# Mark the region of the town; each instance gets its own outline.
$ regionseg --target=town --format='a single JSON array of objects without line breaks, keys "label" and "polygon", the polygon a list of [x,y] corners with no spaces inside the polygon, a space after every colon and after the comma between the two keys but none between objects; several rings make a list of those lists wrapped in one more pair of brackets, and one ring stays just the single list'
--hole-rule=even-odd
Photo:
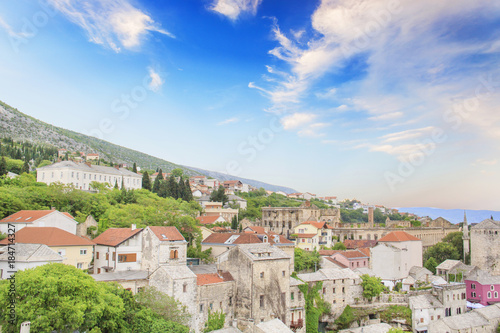
[{"label": "town", "polygon": [[[17,169],[2,156],[0,164],[0,232],[2,236],[0,254],[1,331],[16,332],[28,321],[32,331],[145,332],[212,332],[225,333],[248,332],[364,332],[496,332],[500,325],[500,245],[499,241],[500,222],[488,217],[479,223],[468,224],[466,211],[462,223],[454,224],[441,217],[436,219],[400,212],[396,209],[352,200],[338,200],[336,196],[319,197],[311,193],[291,193],[267,191],[236,180],[220,180],[202,175],[187,176],[179,168],[167,172],[102,161],[97,153],[70,152],[59,148],[55,163],[18,165]],[[16,288],[16,315],[11,321],[7,309],[9,285]],[[92,300],[93,287],[102,299]]]}]

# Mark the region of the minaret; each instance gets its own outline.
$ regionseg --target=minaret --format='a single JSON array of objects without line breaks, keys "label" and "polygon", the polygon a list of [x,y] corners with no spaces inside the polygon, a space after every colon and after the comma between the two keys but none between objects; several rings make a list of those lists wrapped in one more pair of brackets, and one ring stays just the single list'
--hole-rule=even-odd
[{"label": "minaret", "polygon": [[462,229],[463,235],[463,245],[464,259],[463,257],[464,263],[466,262],[466,258],[469,253],[470,249],[469,248],[469,241],[470,237],[469,236],[469,232],[466,215],[466,213],[464,210],[464,220]]}]

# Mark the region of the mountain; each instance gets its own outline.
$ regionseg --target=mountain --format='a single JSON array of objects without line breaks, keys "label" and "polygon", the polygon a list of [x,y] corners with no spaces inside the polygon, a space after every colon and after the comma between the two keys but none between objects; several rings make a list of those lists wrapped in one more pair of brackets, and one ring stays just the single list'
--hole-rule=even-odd
[{"label": "mountain", "polygon": [[134,150],[124,147],[93,137],[51,125],[29,116],[10,106],[0,101],[0,137],[9,137],[16,141],[25,141],[53,146],[57,148],[64,148],[70,151],[79,151],[87,153],[97,153],[106,160],[116,163],[124,163],[131,164],[135,162],[141,168],[157,167],[161,168],[163,172],[169,172],[176,168],[181,168],[186,175],[198,175],[203,174],[221,180],[239,180],[243,182],[259,188],[263,186],[266,190],[277,191],[281,190],[287,193],[297,192],[290,188],[264,183],[259,181],[242,178],[196,168],[188,167],[180,165]]},{"label": "mountain", "polygon": [[[438,217],[442,217],[451,222],[456,223],[463,222],[464,218],[464,209],[444,209],[425,207],[403,207],[397,209],[401,212],[413,213],[419,216],[428,216],[434,219]],[[500,220],[500,211],[482,210],[465,210],[467,217],[468,223],[479,223],[485,219],[489,219],[492,215],[495,220]]]}]

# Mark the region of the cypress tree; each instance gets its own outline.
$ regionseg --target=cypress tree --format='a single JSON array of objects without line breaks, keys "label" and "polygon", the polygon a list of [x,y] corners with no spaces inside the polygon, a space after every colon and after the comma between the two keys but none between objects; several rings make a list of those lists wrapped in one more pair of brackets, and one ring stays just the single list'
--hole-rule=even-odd
[{"label": "cypress tree", "polygon": [[142,188],[151,191],[151,180],[147,171],[145,171],[142,178]]},{"label": "cypress tree", "polygon": [[134,161],[133,166],[132,172],[137,173],[137,166],[135,162]]},{"label": "cypress tree", "polygon": [[119,189],[118,184],[116,179],[115,182],[114,189]]},{"label": "cypress tree", "polygon": [[21,172],[24,173],[28,173],[30,172],[30,168],[27,160],[25,160],[25,161],[22,168]]},{"label": "cypress tree", "polygon": [[157,193],[158,194],[160,190],[160,176],[158,175],[155,179],[153,184],[152,191],[153,193]]},{"label": "cypress tree", "polygon": [[[193,197],[191,189],[189,182],[189,178],[187,178],[184,183],[185,184],[184,188],[185,192],[184,193],[184,197],[183,199],[188,202],[193,200]],[[181,181],[182,183],[182,180]]]},{"label": "cypress tree", "polygon": [[162,169],[160,168],[158,172],[158,176],[156,177],[160,180],[163,180],[164,178],[162,173]]},{"label": "cypress tree", "polygon": [[0,161],[0,176],[4,176],[3,175],[7,174],[7,168],[6,161],[4,156],[3,155]]},{"label": "cypress tree", "polygon": [[179,184],[176,182],[174,177],[173,174],[168,178],[167,193],[167,195],[174,198],[174,199],[178,199],[180,197],[179,192]]}]

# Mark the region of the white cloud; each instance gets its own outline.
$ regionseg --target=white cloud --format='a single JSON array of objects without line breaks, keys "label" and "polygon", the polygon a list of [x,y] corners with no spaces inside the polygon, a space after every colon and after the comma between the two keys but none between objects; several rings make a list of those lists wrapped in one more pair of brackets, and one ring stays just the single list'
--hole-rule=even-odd
[{"label": "white cloud", "polygon": [[148,85],[149,89],[155,92],[158,92],[163,84],[164,84],[164,81],[158,73],[152,68],[148,68],[149,74],[151,80],[149,84]]},{"label": "white cloud", "polygon": [[174,38],[172,34],[164,30],[148,15],[139,9],[135,7],[127,0],[94,0],[88,1],[66,0],[48,0],[51,4],[71,21],[85,30],[91,42],[111,48],[116,52],[120,52],[122,48],[131,49],[135,49],[139,47],[144,37],[150,32],[157,32],[168,36]]},{"label": "white cloud", "polygon": [[321,129],[330,125],[329,123],[314,123],[307,126],[307,127],[303,129],[298,132],[299,136],[310,137],[321,137],[325,135],[325,134],[319,131]]},{"label": "white cloud", "polygon": [[394,112],[382,114],[377,116],[373,116],[368,118],[370,120],[377,121],[392,120],[400,117],[403,116],[403,112],[396,111],[398,112]]},{"label": "white cloud", "polygon": [[289,130],[298,128],[303,126],[311,122],[317,117],[315,114],[307,113],[295,113],[286,116],[281,119],[282,126],[283,125],[284,130]]},{"label": "white cloud", "polygon": [[234,118],[229,118],[225,120],[220,122],[217,124],[218,126],[225,125],[232,123],[235,123],[239,121],[240,119],[236,117],[232,117]]},{"label": "white cloud", "polygon": [[481,165],[492,166],[497,164],[498,163],[498,159],[477,159],[473,164],[473,166]]},{"label": "white cloud", "polygon": [[424,128],[413,129],[387,134],[381,137],[382,141],[385,142],[391,142],[400,141],[419,138],[425,135],[429,135],[430,137],[431,132],[435,129],[433,126],[429,126]]},{"label": "white cloud", "polygon": [[219,13],[226,16],[233,21],[237,20],[240,15],[245,12],[255,15],[261,0],[215,0],[210,7],[211,10]]},{"label": "white cloud", "polygon": [[413,144],[391,145],[387,144],[377,145],[370,145],[370,151],[378,152],[382,152],[391,155],[396,156],[400,160],[407,160],[413,156],[417,155],[421,157],[425,155],[426,152],[435,150],[435,143],[415,143]]}]

